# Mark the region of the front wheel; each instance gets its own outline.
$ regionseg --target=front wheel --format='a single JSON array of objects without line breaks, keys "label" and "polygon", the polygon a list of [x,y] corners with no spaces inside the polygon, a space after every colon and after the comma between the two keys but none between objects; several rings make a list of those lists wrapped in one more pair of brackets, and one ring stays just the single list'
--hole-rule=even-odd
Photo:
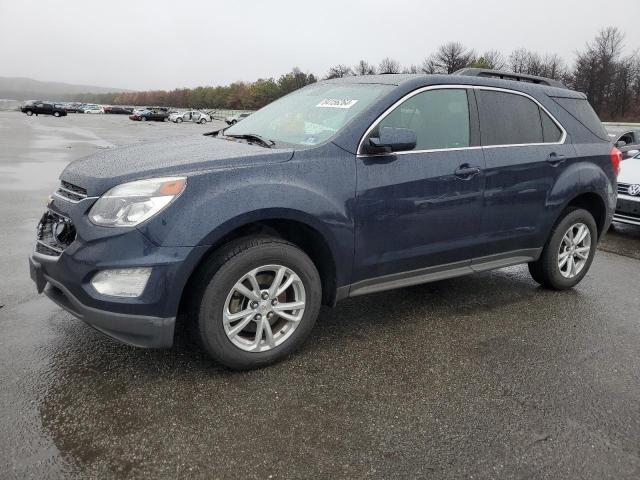
[{"label": "front wheel", "polygon": [[206,119],[202,119],[198,122],[201,124],[205,124],[207,122]]},{"label": "front wheel", "polygon": [[584,209],[572,208],[566,212],[553,229],[540,257],[536,262],[529,263],[529,270],[534,280],[546,288],[561,290],[572,288],[582,280],[588,271],[595,255],[597,244],[597,229],[595,221],[592,215]]},{"label": "front wheel", "polygon": [[233,369],[250,369],[262,367],[280,360],[297,349],[311,332],[320,308],[321,298],[321,281],[315,265],[305,253],[293,244],[276,238],[263,237],[233,242],[224,247],[207,262],[200,271],[195,282],[196,287],[192,301],[192,318],[199,341],[208,354],[223,365]]},{"label": "front wheel", "polygon": [[60,117],[60,112],[54,112],[53,116],[56,117]]},{"label": "front wheel", "polygon": [[33,115],[33,111],[32,110],[28,110],[24,113],[26,113],[26,115],[31,116]]},{"label": "front wheel", "polygon": [[176,119],[176,123],[182,123],[183,121],[183,119],[179,117],[179,118]]}]

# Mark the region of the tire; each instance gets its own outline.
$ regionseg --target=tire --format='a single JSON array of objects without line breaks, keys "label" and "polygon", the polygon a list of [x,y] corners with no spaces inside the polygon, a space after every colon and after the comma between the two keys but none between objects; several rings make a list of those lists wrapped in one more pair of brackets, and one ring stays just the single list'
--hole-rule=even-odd
[{"label": "tire", "polygon": [[207,120],[206,122],[206,119],[202,119],[198,122],[201,124],[206,124]]},{"label": "tire", "polygon": [[[590,267],[596,252],[598,235],[595,221],[593,217],[587,210],[576,208],[570,208],[565,211],[552,230],[540,257],[537,261],[529,263],[529,271],[534,280],[545,288],[556,290],[564,290],[574,287],[583,279]],[[567,248],[570,243],[565,239],[565,235],[569,235],[569,229],[572,228],[572,235],[577,242],[582,231],[578,225],[583,225],[587,230],[583,241],[574,246],[575,251]],[[561,267],[561,261],[567,258],[566,262]],[[586,249],[586,240],[588,240],[588,255]],[[575,271],[568,271],[575,266]]]},{"label": "tire", "polygon": [[232,120],[230,123],[230,125],[234,125],[238,122],[236,120]]},{"label": "tire", "polygon": [[32,116],[34,112],[32,110],[28,110],[25,113],[27,114],[25,115]]},{"label": "tire", "polygon": [[[321,280],[315,265],[305,253],[293,244],[274,237],[255,237],[241,239],[227,244],[206,261],[196,274],[192,283],[195,287],[190,300],[190,320],[196,337],[203,348],[214,360],[231,369],[238,370],[254,369],[266,366],[282,359],[300,347],[311,331],[318,315],[322,296]],[[242,285],[249,286],[252,294],[258,291],[250,285],[249,274],[256,272],[253,276],[262,293],[251,298],[240,293],[236,288],[243,279],[247,278]],[[279,288],[284,288],[289,280],[293,282],[280,294],[270,296],[268,289],[274,292],[279,287],[273,287],[276,272],[282,269],[284,273]],[[282,313],[290,317],[298,316],[297,322],[280,317],[276,310],[281,306],[295,304],[304,306],[299,309],[283,309]],[[225,316],[238,311],[249,313],[236,320],[225,323]],[[230,331],[243,327],[235,336]]]},{"label": "tire", "polygon": [[143,116],[141,117],[141,121],[145,122],[147,121],[147,117]]},{"label": "tire", "polygon": [[180,117],[176,119],[176,123],[182,123],[183,121],[184,120]]},{"label": "tire", "polygon": [[55,117],[60,117],[60,113],[58,112],[54,112],[53,115]]}]

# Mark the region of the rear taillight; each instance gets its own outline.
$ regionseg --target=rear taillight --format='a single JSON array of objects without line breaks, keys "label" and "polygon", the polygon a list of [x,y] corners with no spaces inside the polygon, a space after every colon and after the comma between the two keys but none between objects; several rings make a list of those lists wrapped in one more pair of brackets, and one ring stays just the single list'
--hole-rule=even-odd
[{"label": "rear taillight", "polygon": [[615,175],[618,176],[620,169],[620,164],[622,160],[622,153],[619,149],[614,146],[611,151],[610,154],[610,159]]}]

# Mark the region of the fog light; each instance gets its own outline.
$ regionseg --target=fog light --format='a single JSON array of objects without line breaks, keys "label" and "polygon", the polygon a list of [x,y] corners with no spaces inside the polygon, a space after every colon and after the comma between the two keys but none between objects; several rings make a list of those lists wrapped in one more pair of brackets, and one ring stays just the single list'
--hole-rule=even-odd
[{"label": "fog light", "polygon": [[125,269],[118,269],[104,270],[97,273],[91,280],[91,284],[96,291],[103,295],[122,297],[137,297],[141,295],[145,288],[151,272],[151,268],[129,268]]}]

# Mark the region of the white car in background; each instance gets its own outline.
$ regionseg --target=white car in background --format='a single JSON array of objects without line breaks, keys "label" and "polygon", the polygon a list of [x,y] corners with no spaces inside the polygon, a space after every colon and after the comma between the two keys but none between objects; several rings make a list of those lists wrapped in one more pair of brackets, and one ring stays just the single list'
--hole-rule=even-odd
[{"label": "white car in background", "polygon": [[627,153],[635,155],[626,159],[621,162],[620,172],[618,176],[618,198],[613,220],[618,222],[640,226],[640,151],[636,150]]},{"label": "white car in background", "polygon": [[192,111],[180,112],[175,112],[170,114],[169,120],[176,123],[189,122],[204,124],[213,120],[208,114],[202,112],[191,110]]},{"label": "white car in background", "polygon": [[104,110],[102,106],[98,105],[87,105],[87,106],[84,110],[85,115],[86,114],[103,114]]}]

